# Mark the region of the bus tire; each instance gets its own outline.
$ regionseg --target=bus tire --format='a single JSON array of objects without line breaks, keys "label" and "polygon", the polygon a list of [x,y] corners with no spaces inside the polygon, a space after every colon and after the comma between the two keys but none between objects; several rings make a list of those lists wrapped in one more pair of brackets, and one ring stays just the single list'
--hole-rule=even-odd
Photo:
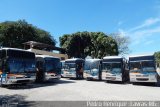
[{"label": "bus tire", "polygon": [[101,81],[102,81],[102,77],[99,73],[99,77],[98,80]]},{"label": "bus tire", "polygon": [[7,87],[7,85],[1,84],[0,86],[3,87]]}]

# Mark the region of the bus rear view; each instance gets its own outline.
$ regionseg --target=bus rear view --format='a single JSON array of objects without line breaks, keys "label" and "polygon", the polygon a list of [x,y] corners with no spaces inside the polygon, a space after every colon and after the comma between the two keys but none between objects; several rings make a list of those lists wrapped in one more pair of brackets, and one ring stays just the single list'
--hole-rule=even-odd
[{"label": "bus rear view", "polygon": [[3,85],[20,84],[26,84],[32,82],[34,82],[36,78],[36,74],[35,59],[35,54],[32,52],[27,51],[19,49],[9,48],[4,48],[0,49],[0,84]]},{"label": "bus rear view", "polygon": [[137,56],[130,56],[129,59],[130,76],[130,82],[134,83],[137,82],[144,82],[153,83],[157,83],[158,81],[158,75],[156,71],[155,62],[155,60],[154,55],[141,55]]}]

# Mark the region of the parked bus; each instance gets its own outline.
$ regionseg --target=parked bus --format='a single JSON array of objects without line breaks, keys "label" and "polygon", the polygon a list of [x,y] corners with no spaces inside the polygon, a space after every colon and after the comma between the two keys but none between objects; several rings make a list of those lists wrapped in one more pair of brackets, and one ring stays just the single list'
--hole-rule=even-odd
[{"label": "parked bus", "polygon": [[88,80],[101,80],[101,61],[103,60],[99,59],[87,59],[85,60],[84,71],[84,77]]},{"label": "parked bus", "polygon": [[84,60],[79,58],[75,58],[73,59],[69,59],[65,60],[65,69],[62,75],[64,77],[72,78],[81,79],[83,78],[83,72]]},{"label": "parked bus", "polygon": [[4,85],[21,84],[26,84],[35,81],[36,77],[35,54],[32,52],[26,51],[26,50],[11,48],[1,48],[0,51],[0,85]]},{"label": "parked bus", "polygon": [[106,56],[108,57],[104,57],[102,63],[103,68],[102,73],[102,78],[103,80],[112,81],[117,81],[124,82],[129,80],[129,71],[127,70],[126,61],[123,57],[117,56]]},{"label": "parked bus", "polygon": [[46,55],[36,55],[36,62],[37,72],[36,81],[39,82],[49,81],[55,79],[60,79],[61,77],[61,71],[60,58],[55,57]]},{"label": "parked bus", "polygon": [[159,81],[159,77],[156,71],[156,66],[155,59],[154,55],[138,55],[136,56],[131,56],[129,57],[129,61],[130,77],[130,82],[132,83],[141,82],[156,83]]}]

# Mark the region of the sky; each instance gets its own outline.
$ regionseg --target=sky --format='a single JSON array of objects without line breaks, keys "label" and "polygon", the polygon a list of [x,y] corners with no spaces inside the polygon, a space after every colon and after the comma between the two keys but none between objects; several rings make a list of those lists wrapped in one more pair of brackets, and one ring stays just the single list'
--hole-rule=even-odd
[{"label": "sky", "polygon": [[153,53],[156,51],[160,51],[160,0],[0,0],[0,22],[9,21],[16,21],[21,19],[25,19],[28,23],[38,27],[47,31],[55,38],[57,42],[56,46],[59,46],[59,37],[65,34],[71,34],[80,31],[89,31],[95,32],[99,31],[103,32],[107,34],[115,33],[119,33],[123,36],[128,36],[130,39],[129,50],[130,48],[130,54],[140,54]]}]

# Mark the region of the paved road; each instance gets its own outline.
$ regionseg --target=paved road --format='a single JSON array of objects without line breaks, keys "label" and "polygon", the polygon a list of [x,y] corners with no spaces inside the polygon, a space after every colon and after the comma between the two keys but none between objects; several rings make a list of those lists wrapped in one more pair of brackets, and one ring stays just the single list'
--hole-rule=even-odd
[{"label": "paved road", "polygon": [[104,81],[94,81],[78,80],[62,79],[58,81],[53,82],[55,83],[35,84],[26,86],[18,87],[10,87],[9,89],[5,88],[0,88],[0,96],[7,96],[5,95],[12,96],[16,96],[20,98],[21,100],[30,101],[88,101],[92,100],[117,101],[129,101],[138,100],[149,101],[147,100],[159,101],[160,99],[160,87],[150,86],[139,85],[125,84],[111,83],[107,83]]}]

